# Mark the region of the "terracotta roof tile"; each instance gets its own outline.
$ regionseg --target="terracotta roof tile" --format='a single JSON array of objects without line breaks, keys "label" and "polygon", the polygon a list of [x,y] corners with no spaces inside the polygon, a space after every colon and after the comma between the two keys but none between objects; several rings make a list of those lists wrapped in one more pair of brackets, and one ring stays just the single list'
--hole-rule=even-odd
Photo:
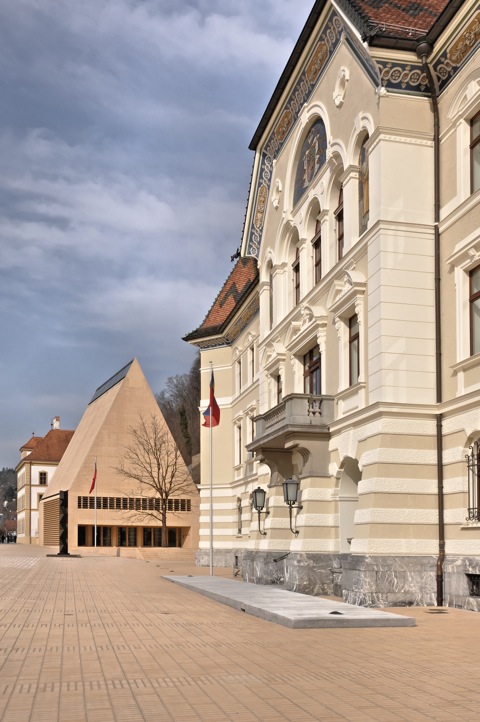
[{"label": "terracotta roof tile", "polygon": [[63,455],[74,433],[75,432],[71,430],[53,429],[48,432],[46,436],[38,442],[32,452],[25,458],[29,461],[42,462],[59,462]]},{"label": "terracotta roof tile", "polygon": [[36,436],[32,436],[21,448],[20,446],[20,451],[27,450],[33,450],[37,444],[41,441],[43,437]]},{"label": "terracotta roof tile", "polygon": [[431,29],[448,4],[449,0],[425,0],[421,3],[410,0],[396,0],[388,2],[381,0],[350,0],[350,6],[363,20],[369,28],[370,32],[385,37],[407,37],[426,35]]},{"label": "terracotta roof tile", "polygon": [[203,336],[213,335],[220,332],[225,326],[238,306],[258,280],[257,260],[250,257],[239,258],[239,259],[214,302],[210,310],[201,325],[196,330],[185,336],[184,340],[189,340]]}]

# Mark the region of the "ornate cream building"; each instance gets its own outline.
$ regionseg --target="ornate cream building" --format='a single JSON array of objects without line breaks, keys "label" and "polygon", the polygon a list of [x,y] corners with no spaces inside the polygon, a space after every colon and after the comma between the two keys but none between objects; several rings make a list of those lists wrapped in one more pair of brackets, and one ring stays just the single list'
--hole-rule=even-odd
[{"label": "ornate cream building", "polygon": [[[399,0],[396,4],[317,0],[251,142],[255,157],[240,258],[202,325],[185,339],[201,348],[203,409],[208,403],[209,363],[213,363],[221,421],[212,431],[213,553],[216,564],[236,564],[248,581],[285,584],[290,589],[316,594],[340,594],[349,602],[368,605],[441,604],[480,609],[480,212],[480,3],[433,0],[420,4]],[[199,563],[209,563],[209,431],[203,429]],[[284,503],[284,481],[292,480],[299,494],[296,503]],[[254,510],[254,489],[267,492],[261,514]]]}]

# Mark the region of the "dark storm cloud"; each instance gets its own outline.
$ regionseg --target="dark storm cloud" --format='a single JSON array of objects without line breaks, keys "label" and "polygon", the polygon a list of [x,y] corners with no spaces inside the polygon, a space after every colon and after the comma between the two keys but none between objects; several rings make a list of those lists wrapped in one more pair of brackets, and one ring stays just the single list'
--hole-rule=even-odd
[{"label": "dark storm cloud", "polygon": [[54,415],[62,416],[62,427],[74,428],[95,387],[136,355],[154,391],[160,390],[166,378],[189,369],[193,352],[180,338],[199,325],[231,268],[230,257],[240,242],[253,155],[246,148],[312,4],[312,0],[245,0],[241,3],[225,0],[84,0],[75,4],[41,0],[18,0],[0,5],[0,321],[2,352],[0,356],[0,465],[16,465],[19,447],[31,433],[45,434]]}]

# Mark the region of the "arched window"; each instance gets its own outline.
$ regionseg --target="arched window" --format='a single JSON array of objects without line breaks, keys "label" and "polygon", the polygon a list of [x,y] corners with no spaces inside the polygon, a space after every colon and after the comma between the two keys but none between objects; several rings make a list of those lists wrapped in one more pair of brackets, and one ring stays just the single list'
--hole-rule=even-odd
[{"label": "arched window", "polygon": [[364,140],[360,150],[359,161],[359,178],[358,182],[359,212],[359,230],[360,234],[367,230],[369,218],[369,170],[368,157],[366,148],[366,144],[368,140],[368,135]]},{"label": "arched window", "polygon": [[304,141],[301,149],[296,172],[293,205],[297,203],[309,187],[326,160],[326,156],[327,140],[325,126],[322,119],[318,118],[311,127]]}]

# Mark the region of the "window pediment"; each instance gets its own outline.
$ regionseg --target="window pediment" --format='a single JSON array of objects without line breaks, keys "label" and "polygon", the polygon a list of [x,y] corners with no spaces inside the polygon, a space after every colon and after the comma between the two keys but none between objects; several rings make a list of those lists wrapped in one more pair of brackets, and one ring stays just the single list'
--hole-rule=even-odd
[{"label": "window pediment", "polygon": [[264,351],[262,357],[262,365],[268,375],[272,375],[280,366],[285,363],[286,354],[284,346],[279,341],[269,344]]},{"label": "window pediment", "polygon": [[468,271],[480,263],[480,236],[477,232],[474,237],[464,240],[456,246],[453,254],[447,259],[447,263],[454,268],[460,268],[465,271]]},{"label": "window pediment", "polygon": [[327,309],[335,316],[344,316],[355,304],[358,298],[364,295],[366,288],[366,279],[362,273],[354,269],[343,272],[342,276],[333,282],[327,300]]},{"label": "window pediment", "polygon": [[317,341],[320,334],[325,331],[328,321],[327,315],[323,307],[309,306],[303,303],[300,308],[301,319],[291,324],[289,331],[287,335],[285,345],[290,354],[297,356],[302,354],[309,350],[313,341]]}]

